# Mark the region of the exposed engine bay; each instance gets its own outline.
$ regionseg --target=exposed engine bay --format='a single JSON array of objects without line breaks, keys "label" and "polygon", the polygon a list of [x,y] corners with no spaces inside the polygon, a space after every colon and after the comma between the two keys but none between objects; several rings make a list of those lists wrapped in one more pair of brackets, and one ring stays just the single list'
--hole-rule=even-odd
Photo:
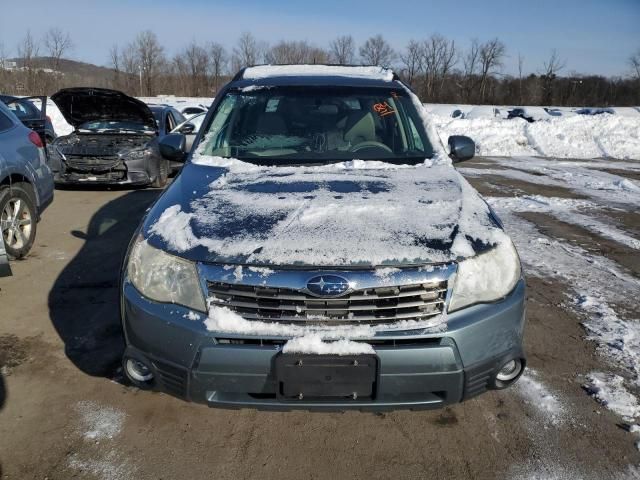
[{"label": "exposed engine bay", "polygon": [[58,138],[52,146],[69,166],[82,168],[89,167],[107,167],[120,160],[123,156],[127,156],[133,150],[138,150],[145,146],[151,139],[149,135],[90,134],[73,133],[67,136]]},{"label": "exposed engine bay", "polygon": [[124,180],[127,176],[127,168],[126,161],[144,160],[146,146],[153,137],[149,135],[115,134],[87,134],[75,132],[69,135],[58,138],[49,148],[50,157],[59,161],[60,171],[75,178],[67,178],[71,180],[81,180],[82,176],[91,175],[101,176],[100,180],[115,181]]}]

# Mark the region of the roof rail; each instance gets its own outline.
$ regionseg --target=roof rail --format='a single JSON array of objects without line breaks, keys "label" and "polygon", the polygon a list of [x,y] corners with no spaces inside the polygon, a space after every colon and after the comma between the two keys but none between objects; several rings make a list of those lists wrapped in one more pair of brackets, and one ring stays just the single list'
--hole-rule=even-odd
[{"label": "roof rail", "polygon": [[399,76],[392,69],[388,67],[382,67],[378,65],[364,64],[347,64],[325,63],[317,63],[309,64],[311,63],[289,64],[277,64],[255,64],[241,68],[235,75],[232,79],[232,81],[236,81],[244,79],[244,75],[245,71],[249,68],[263,66],[279,66],[302,65],[320,65],[334,67],[378,67],[387,69],[392,71],[393,75],[392,80],[400,80]]}]

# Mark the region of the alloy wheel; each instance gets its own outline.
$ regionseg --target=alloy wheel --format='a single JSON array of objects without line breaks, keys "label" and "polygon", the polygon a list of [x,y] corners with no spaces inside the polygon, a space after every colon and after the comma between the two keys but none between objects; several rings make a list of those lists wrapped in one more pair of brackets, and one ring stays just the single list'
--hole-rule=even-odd
[{"label": "alloy wheel", "polygon": [[24,247],[28,242],[31,234],[32,226],[32,216],[24,200],[17,197],[12,197],[5,205],[0,218],[0,225],[5,245],[13,249],[18,250]]}]

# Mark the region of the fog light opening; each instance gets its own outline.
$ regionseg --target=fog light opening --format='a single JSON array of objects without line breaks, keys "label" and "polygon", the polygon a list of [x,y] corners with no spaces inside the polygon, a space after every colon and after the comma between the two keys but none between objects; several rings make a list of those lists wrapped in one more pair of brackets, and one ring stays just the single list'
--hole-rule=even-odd
[{"label": "fog light opening", "polygon": [[516,381],[523,372],[524,365],[521,359],[512,359],[504,363],[496,375],[495,380],[495,387],[499,389],[507,387]]},{"label": "fog light opening", "polygon": [[138,360],[130,358],[127,358],[125,362],[125,369],[127,374],[130,379],[136,383],[145,384],[149,384],[154,379],[154,375],[150,368],[142,362]]}]

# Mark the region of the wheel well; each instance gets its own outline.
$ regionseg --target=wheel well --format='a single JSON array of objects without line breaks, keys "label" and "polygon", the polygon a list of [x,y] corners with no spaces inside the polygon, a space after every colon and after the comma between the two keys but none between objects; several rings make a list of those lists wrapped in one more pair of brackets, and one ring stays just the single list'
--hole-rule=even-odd
[{"label": "wheel well", "polygon": [[35,190],[32,184],[27,178],[20,174],[11,174],[3,179],[0,183],[0,189],[5,186],[9,186],[19,183],[23,185],[23,187],[27,192],[38,209],[38,205]]},{"label": "wheel well", "polygon": [[28,179],[24,176],[20,174],[11,174],[3,179],[0,183],[0,186],[9,185],[9,186],[16,183],[24,183],[29,190],[33,193],[33,187]]}]

